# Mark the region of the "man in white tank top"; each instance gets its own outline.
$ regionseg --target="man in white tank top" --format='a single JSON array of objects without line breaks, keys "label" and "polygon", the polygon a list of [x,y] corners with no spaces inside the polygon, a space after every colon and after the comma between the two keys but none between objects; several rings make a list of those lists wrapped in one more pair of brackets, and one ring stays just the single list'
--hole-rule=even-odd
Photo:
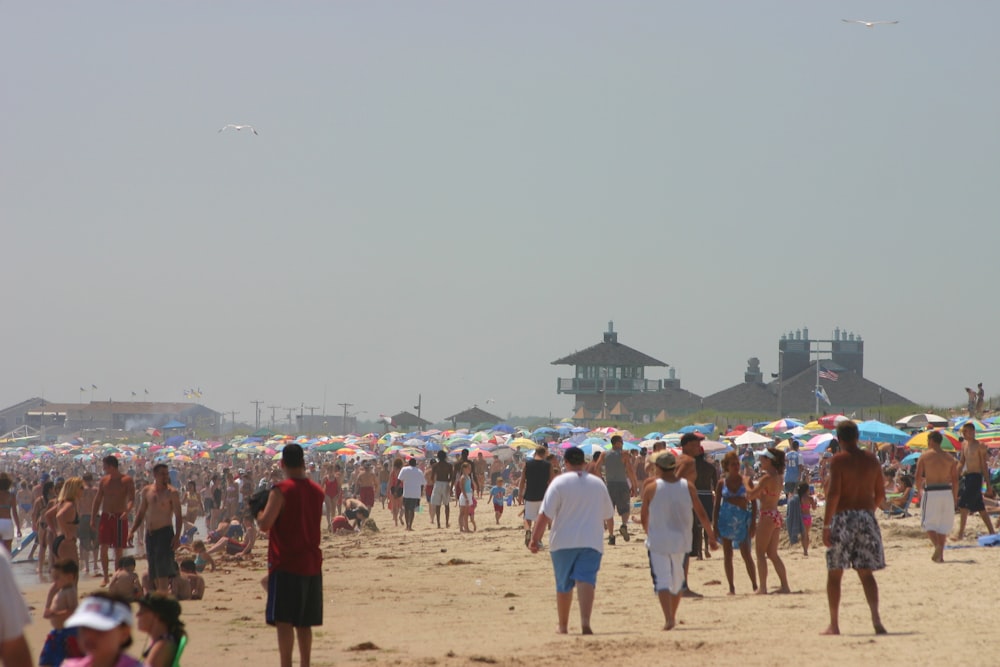
[{"label": "man in white tank top", "polygon": [[695,489],[683,478],[676,476],[677,460],[672,453],[663,451],[654,458],[654,470],[657,476],[655,483],[647,483],[642,492],[641,522],[647,535],[646,544],[655,591],[658,596],[665,619],[664,630],[670,630],[676,625],[678,608],[684,582],[684,559],[690,548],[694,515],[698,519],[708,537],[711,550],[716,550],[718,546],[711,522],[702,505],[697,499]]}]

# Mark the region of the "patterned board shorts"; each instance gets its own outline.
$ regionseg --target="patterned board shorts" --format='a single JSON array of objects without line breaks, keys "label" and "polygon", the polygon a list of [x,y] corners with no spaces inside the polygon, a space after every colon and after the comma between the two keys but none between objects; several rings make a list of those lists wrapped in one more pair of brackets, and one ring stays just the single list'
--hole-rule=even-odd
[{"label": "patterned board shorts", "polygon": [[885,568],[884,552],[880,530],[875,515],[871,511],[847,510],[835,514],[830,525],[830,537],[831,545],[826,554],[827,567],[831,570],[855,569],[860,570],[877,570]]}]

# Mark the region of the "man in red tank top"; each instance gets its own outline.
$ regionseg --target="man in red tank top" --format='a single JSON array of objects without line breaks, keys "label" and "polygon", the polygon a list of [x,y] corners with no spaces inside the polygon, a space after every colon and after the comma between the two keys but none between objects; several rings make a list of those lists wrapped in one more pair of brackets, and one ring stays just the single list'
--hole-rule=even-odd
[{"label": "man in red tank top", "polygon": [[297,637],[302,663],[309,664],[312,640],[312,627],[322,625],[323,608],[320,537],[323,518],[324,489],[307,477],[302,447],[296,444],[288,444],[283,451],[281,464],[287,478],[272,488],[266,505],[258,517],[259,529],[269,533],[266,623],[276,626],[281,667],[291,667],[294,644]]}]

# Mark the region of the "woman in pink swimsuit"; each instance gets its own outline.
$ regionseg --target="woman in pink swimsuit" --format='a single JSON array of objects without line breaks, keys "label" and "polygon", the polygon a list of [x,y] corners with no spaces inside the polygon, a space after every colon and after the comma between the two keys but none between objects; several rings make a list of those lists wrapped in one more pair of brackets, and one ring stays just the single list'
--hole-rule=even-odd
[{"label": "woman in pink swimsuit", "polygon": [[783,487],[784,452],[768,447],[759,458],[762,477],[755,487],[751,478],[748,483],[747,501],[760,500],[760,520],[758,521],[755,545],[759,583],[757,594],[767,594],[767,576],[768,572],[767,559],[770,559],[779,577],[781,585],[777,593],[790,593],[784,565],[778,553],[778,546],[782,525],[782,517],[777,508]]}]

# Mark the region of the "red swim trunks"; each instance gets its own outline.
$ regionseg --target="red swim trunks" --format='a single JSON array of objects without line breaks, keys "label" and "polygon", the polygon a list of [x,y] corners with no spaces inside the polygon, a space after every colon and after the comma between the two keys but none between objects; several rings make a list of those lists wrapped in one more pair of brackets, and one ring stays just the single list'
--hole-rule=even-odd
[{"label": "red swim trunks", "polygon": [[128,537],[128,519],[126,514],[116,514],[102,513],[100,517],[99,528],[99,544],[110,546],[114,548],[125,548]]},{"label": "red swim trunks", "polygon": [[359,500],[369,508],[373,507],[375,500],[375,487],[359,487]]}]

